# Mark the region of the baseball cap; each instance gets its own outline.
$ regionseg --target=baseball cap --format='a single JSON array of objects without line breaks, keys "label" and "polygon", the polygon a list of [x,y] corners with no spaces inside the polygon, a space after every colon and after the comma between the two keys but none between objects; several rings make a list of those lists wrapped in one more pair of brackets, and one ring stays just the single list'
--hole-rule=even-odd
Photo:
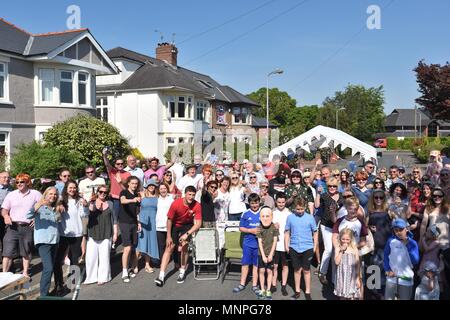
[{"label": "baseball cap", "polygon": [[144,185],[145,190],[148,186],[152,185],[156,187],[160,186],[159,185],[157,181],[153,179],[146,181]]},{"label": "baseball cap", "polygon": [[298,172],[298,173],[302,174],[301,171],[302,170],[296,169],[292,169],[291,172],[292,175],[294,172]]},{"label": "baseball cap", "polygon": [[311,172],[307,171],[309,172],[304,172],[303,177],[304,178],[310,177],[311,176]]},{"label": "baseball cap", "polygon": [[405,167],[401,166],[399,168],[398,166],[398,171],[400,172],[404,172],[403,173],[406,171]]},{"label": "baseball cap", "polygon": [[424,264],[424,271],[438,272],[438,268],[434,262],[432,261],[426,261]]},{"label": "baseball cap", "polygon": [[404,229],[408,227],[408,223],[403,219],[397,218],[399,219],[395,219],[392,223],[392,228]]}]

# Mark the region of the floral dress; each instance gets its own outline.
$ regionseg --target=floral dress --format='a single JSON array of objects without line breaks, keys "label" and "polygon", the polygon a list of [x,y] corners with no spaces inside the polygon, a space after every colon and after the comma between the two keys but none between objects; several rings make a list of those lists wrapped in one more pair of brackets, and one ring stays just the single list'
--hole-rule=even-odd
[{"label": "floral dress", "polygon": [[354,254],[347,251],[342,255],[341,262],[337,267],[336,276],[336,283],[334,291],[334,294],[339,297],[350,299],[358,299],[360,296],[360,291],[357,287],[357,280],[359,275],[357,273],[357,261]]}]

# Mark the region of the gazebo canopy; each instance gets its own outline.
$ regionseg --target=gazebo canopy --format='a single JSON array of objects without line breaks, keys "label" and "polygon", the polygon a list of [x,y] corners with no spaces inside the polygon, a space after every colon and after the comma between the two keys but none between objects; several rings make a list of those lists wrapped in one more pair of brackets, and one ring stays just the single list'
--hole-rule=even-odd
[{"label": "gazebo canopy", "polygon": [[370,160],[377,162],[377,152],[375,148],[342,131],[335,129],[319,125],[284,144],[271,150],[269,157],[272,160],[275,155],[279,155],[282,153],[288,155],[290,149],[294,154],[298,148],[300,148],[310,153],[310,146],[314,138],[319,140],[324,136],[325,142],[318,148],[320,149],[328,147],[329,143],[333,140],[335,149],[339,144],[342,151],[347,148],[351,148],[352,152],[352,156],[359,152],[365,161]]}]

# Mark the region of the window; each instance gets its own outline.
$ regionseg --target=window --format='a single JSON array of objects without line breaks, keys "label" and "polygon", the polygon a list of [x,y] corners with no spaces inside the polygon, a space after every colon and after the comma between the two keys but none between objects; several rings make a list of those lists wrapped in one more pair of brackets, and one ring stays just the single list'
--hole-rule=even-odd
[{"label": "window", "polygon": [[97,119],[104,121],[104,122],[108,123],[108,108],[107,97],[101,97],[97,99],[96,108],[96,115]]},{"label": "window", "polygon": [[170,96],[169,98],[168,96],[168,118],[175,118],[176,112],[175,97]]},{"label": "window", "polygon": [[169,137],[167,138],[167,142],[170,146],[171,145],[175,144],[175,138],[171,137]]},{"label": "window", "polygon": [[52,69],[40,69],[40,73],[39,77],[40,83],[40,101],[45,103],[46,102],[53,102],[53,98],[54,78],[54,70]]},{"label": "window", "polygon": [[186,114],[186,110],[185,97],[179,97],[178,100],[178,118],[185,118]]},{"label": "window", "polygon": [[86,105],[87,103],[87,87],[89,74],[84,73],[80,72],[78,75],[78,84],[79,104],[82,105]]},{"label": "window", "polygon": [[234,123],[237,124],[246,124],[248,121],[248,108],[242,107],[244,108],[238,107],[233,107],[233,113]]},{"label": "window", "polygon": [[169,96],[167,99],[167,118],[172,119],[170,118],[183,119],[192,119],[194,115],[193,101],[193,97],[177,96],[179,97]]},{"label": "window", "polygon": [[204,121],[206,116],[205,116],[207,105],[205,102],[197,102],[196,107],[196,120],[203,121]]},{"label": "window", "polygon": [[0,132],[0,159],[6,157],[6,152],[8,133],[6,132]]},{"label": "window", "polygon": [[6,97],[6,64],[4,63],[0,63],[0,99],[5,99]]},{"label": "window", "polygon": [[60,86],[60,102],[63,103],[73,104],[73,72],[71,71],[61,71]]}]

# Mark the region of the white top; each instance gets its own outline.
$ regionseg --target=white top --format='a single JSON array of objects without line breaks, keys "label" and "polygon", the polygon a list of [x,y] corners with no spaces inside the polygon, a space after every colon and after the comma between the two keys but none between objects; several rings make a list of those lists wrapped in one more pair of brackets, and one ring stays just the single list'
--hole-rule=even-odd
[{"label": "white top", "polygon": [[168,194],[165,198],[160,197],[159,196],[157,205],[156,224],[156,230],[162,232],[167,232],[167,215],[171,205],[172,204],[174,200],[172,195]]},{"label": "white top", "polygon": [[183,176],[184,171],[184,167],[183,165],[179,163],[176,163],[171,166],[169,170],[173,172],[175,175],[175,183],[178,187],[178,184],[180,180]]},{"label": "white top", "polygon": [[144,182],[144,171],[140,168],[136,167],[135,169],[131,169],[131,168],[127,166],[124,170],[127,172],[129,172],[131,175],[136,177],[140,180],[141,184],[141,186]]},{"label": "white top", "polygon": [[88,216],[88,207],[84,207],[80,201],[77,202],[73,199],[68,199],[68,210],[62,214],[62,220],[59,226],[59,231],[61,236],[68,237],[83,237],[83,231],[82,218]]},{"label": "white top", "polygon": [[203,177],[203,176],[198,174],[193,177],[186,175],[180,179],[180,180],[177,185],[177,188],[181,191],[183,196],[184,196],[185,188],[188,186],[194,186],[197,190],[198,188],[199,182]]},{"label": "white top", "polygon": [[227,211],[231,214],[235,214],[242,213],[248,210],[244,202],[245,198],[245,189],[246,188],[242,187],[240,189],[231,187],[230,190],[230,200],[229,211]]},{"label": "white top", "polygon": [[[346,206],[342,206],[338,211],[337,214],[337,218],[335,219],[339,219],[347,215],[347,213],[348,213],[346,208],[344,207]],[[365,213],[365,210],[364,209],[360,204],[359,208]]]},{"label": "white top", "polygon": [[228,192],[223,193],[219,188],[218,192],[218,196],[214,199],[214,210],[216,221],[217,222],[222,222],[226,221],[228,217],[228,213],[230,202],[230,193]]},{"label": "white top", "polygon": [[100,185],[104,185],[106,184],[104,179],[99,177],[98,177],[94,180],[92,180],[88,178],[84,179],[79,182],[79,192],[83,194],[83,198],[87,201],[89,202],[92,194],[92,190],[94,187],[94,192],[97,192],[98,188]]},{"label": "white top", "polygon": [[284,232],[288,216],[293,213],[288,209],[286,208],[282,211],[275,209],[273,212],[273,224],[278,223],[279,225],[279,234],[278,241],[276,247],[276,251],[285,252],[284,236]]}]

